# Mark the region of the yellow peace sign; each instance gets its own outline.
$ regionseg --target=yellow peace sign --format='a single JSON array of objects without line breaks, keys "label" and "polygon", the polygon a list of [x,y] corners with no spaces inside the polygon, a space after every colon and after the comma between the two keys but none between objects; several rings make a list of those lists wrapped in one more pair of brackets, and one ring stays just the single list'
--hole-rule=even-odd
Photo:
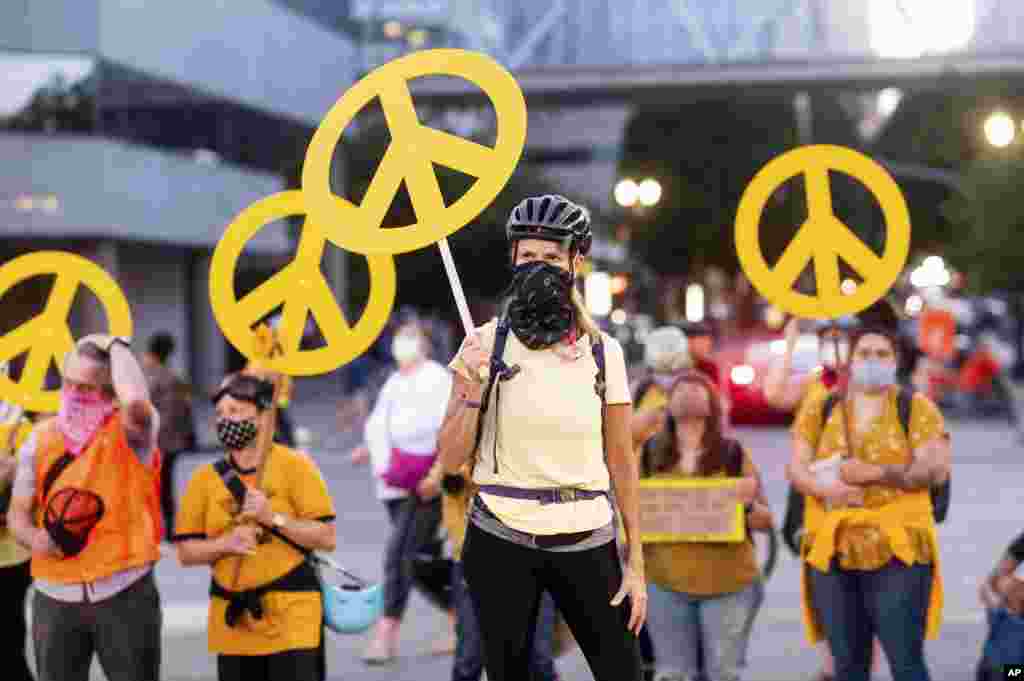
[{"label": "yellow peace sign", "polygon": [[[210,297],[215,319],[228,340],[248,359],[261,361],[263,367],[294,376],[308,376],[331,371],[354,359],[370,347],[386,324],[394,302],[397,286],[397,275],[391,256],[368,256],[371,290],[363,315],[353,328],[349,326],[320,270],[320,264],[326,241],[323,231],[315,221],[307,217],[304,223],[295,258],[290,264],[240,300],[235,300],[234,276],[237,263],[246,243],[267,223],[287,216],[305,213],[303,194],[298,191],[285,191],[260,200],[243,210],[228,227],[213,254],[210,271]],[[280,328],[281,354],[269,359],[260,357],[257,335],[252,327],[263,315],[284,304]],[[309,312],[313,315],[327,343],[324,347],[311,350],[299,350]]]},{"label": "yellow peace sign", "polygon": [[0,338],[0,363],[27,352],[28,356],[18,382],[14,382],[5,373],[0,373],[0,398],[17,404],[30,411],[55,412],[60,408],[60,390],[43,390],[47,372],[52,360],[62,371],[64,355],[73,348],[75,341],[66,322],[80,284],[89,288],[100,302],[107,316],[111,335],[131,337],[133,328],[129,305],[121,289],[109,274],[90,260],[72,253],[57,251],[40,251],[18,257],[0,268],[0,298],[17,283],[35,276],[54,274],[56,278],[44,310],[41,314]]},{"label": "yellow peace sign", "polygon": [[[735,241],[740,264],[755,287],[770,302],[794,315],[809,318],[836,318],[863,310],[885,294],[900,275],[909,253],[910,237],[910,219],[906,203],[896,183],[883,167],[852,149],[828,145],[812,145],[798,148],[773,159],[756,175],[743,194],[738,208],[735,226]],[[766,263],[759,246],[759,221],[765,205],[777,187],[798,174],[803,174],[808,198],[808,217],[773,268]],[[852,176],[868,188],[881,206],[886,226],[886,242],[881,258],[833,214],[828,174],[830,168]],[[840,292],[839,257],[861,274],[863,282],[851,296]],[[811,260],[815,266],[816,296],[798,293],[791,288]]]},{"label": "yellow peace sign", "polygon": [[[326,237],[339,247],[362,254],[398,254],[422,248],[452,234],[475,218],[500,192],[516,168],[525,141],[527,122],[524,96],[511,74],[487,56],[463,50],[441,49],[420,52],[386,63],[359,81],[336,102],[313,135],[304,162],[301,179],[308,215],[326,230]],[[477,85],[493,103],[497,119],[497,141],[492,148],[419,124],[407,81],[427,75],[442,75],[460,77]],[[330,171],[334,150],[346,126],[370,101],[379,96],[392,140],[359,207],[330,192]],[[467,193],[450,206],[446,207],[431,163],[439,164],[478,178]],[[418,221],[408,226],[384,230],[380,226],[404,178]]]}]

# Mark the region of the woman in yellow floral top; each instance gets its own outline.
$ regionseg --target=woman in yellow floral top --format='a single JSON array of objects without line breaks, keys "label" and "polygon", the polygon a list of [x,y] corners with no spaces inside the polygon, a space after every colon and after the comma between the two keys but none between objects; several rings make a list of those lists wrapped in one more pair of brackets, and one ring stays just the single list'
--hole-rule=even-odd
[{"label": "woman in yellow floral top", "polygon": [[[799,491],[807,495],[806,532],[801,548],[806,567],[803,586],[805,623],[812,644],[826,636],[834,656],[836,678],[846,681],[869,681],[873,637],[880,639],[895,681],[929,681],[924,655],[924,639],[936,637],[941,617],[942,594],[937,543],[929,489],[949,475],[948,449],[944,445],[944,422],[938,409],[925,395],[915,393],[911,405],[909,433],[905,433],[898,417],[897,338],[886,326],[869,326],[852,333],[849,399],[837,404],[823,425],[824,395],[806,406],[794,427],[794,454],[787,474]],[[835,476],[823,472],[821,461],[848,454]],[[853,446],[848,447],[844,415],[848,420]]]}]

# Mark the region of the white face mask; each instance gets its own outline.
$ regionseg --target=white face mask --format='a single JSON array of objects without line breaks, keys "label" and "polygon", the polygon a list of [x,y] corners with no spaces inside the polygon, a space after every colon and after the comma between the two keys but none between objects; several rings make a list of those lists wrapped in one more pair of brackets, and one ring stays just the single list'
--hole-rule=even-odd
[{"label": "white face mask", "polygon": [[398,364],[406,364],[421,358],[421,342],[419,338],[414,336],[402,335],[404,336],[396,336],[392,345],[392,354]]}]

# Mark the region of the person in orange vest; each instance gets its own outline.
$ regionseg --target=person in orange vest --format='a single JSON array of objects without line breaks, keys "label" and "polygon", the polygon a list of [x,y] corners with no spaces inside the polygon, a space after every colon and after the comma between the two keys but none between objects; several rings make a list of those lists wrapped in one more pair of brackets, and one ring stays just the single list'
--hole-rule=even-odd
[{"label": "person in orange vest", "polygon": [[94,654],[109,681],[156,681],[160,678],[162,610],[152,568],[159,558],[162,527],[159,497],[160,454],[157,442],[159,416],[151,402],[146,380],[126,338],[97,334],[82,338],[64,358],[59,414],[42,420],[21,447],[8,518],[9,526],[19,544],[31,551],[31,571],[36,591],[33,604],[33,638],[39,681],[87,681]]}]

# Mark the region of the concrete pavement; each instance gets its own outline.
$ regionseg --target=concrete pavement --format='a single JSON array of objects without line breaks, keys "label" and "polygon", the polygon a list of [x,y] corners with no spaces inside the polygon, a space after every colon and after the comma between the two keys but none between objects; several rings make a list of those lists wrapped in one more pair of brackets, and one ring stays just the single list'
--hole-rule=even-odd
[{"label": "concrete pavement", "polygon": [[[959,681],[972,675],[984,634],[983,615],[977,603],[976,586],[1020,527],[1018,480],[1024,476],[1021,449],[1004,423],[951,423],[955,449],[953,500],[949,518],[939,531],[946,587],[945,625],[940,639],[927,645],[934,680]],[[373,578],[380,576],[381,554],[388,528],[385,510],[374,498],[368,470],[351,466],[346,452],[357,440],[351,435],[333,435],[311,448],[328,481],[338,509],[339,545],[334,558],[358,574]],[[805,645],[800,625],[798,564],[782,547],[777,569],[768,585],[766,601],[754,629],[746,681],[781,681],[811,677],[817,666],[817,655]],[[158,566],[158,579],[165,603],[164,680],[216,679],[214,658],[206,651],[205,634],[208,570],[182,569],[171,555]],[[329,635],[329,678],[368,681],[438,681],[450,678],[451,657],[430,657],[426,652],[443,631],[447,619],[414,594],[402,631],[399,661],[385,668],[367,668],[358,660],[367,637]],[[738,436],[749,447],[762,472],[777,519],[782,519],[786,490],[783,469],[788,456],[788,435],[783,429],[739,429]],[[327,434],[333,429],[333,386],[323,381],[301,382],[293,414],[297,424]],[[564,681],[582,681],[592,678],[581,655],[575,650],[558,662]],[[197,455],[184,462],[176,476],[180,487],[195,468],[211,458]],[[93,679],[105,678],[94,666]],[[880,678],[889,678],[887,669]]]}]

